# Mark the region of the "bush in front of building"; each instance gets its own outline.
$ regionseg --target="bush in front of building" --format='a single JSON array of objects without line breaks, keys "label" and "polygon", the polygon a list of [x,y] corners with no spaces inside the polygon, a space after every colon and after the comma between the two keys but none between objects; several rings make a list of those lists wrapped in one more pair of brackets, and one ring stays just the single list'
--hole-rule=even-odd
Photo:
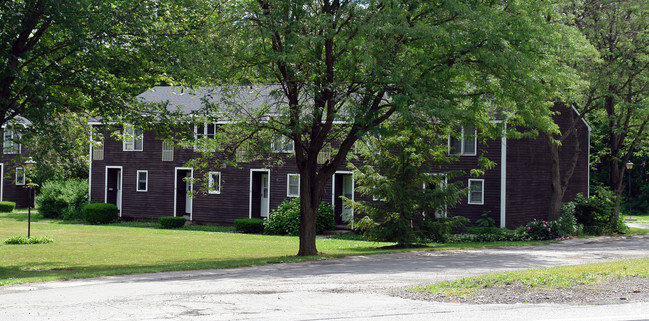
[{"label": "bush in front of building", "polygon": [[88,201],[88,180],[68,179],[66,180],[54,180],[43,183],[38,194],[35,199],[37,205],[41,214],[47,218],[60,218],[66,220],[80,219],[83,217],[82,212],[83,207]]},{"label": "bush in front of building", "polygon": [[159,216],[158,221],[162,228],[167,229],[173,229],[180,228],[185,225],[186,221],[186,217],[180,217],[166,216],[164,217],[160,217]]},{"label": "bush in front of building", "polygon": [[594,235],[624,233],[628,230],[620,214],[616,221],[614,213],[615,208],[614,195],[612,191],[601,189],[597,189],[593,196],[588,197],[578,194],[573,201],[573,212],[576,219],[577,223],[582,224],[584,228],[584,233]]},{"label": "bush in front of building", "polygon": [[[269,214],[269,220],[265,222],[264,230],[264,234],[275,235],[290,235],[295,236],[299,235],[300,219],[300,198],[293,198],[284,201],[274,210]],[[319,206],[316,218],[316,233],[321,233],[328,230],[332,230],[335,226],[333,209],[331,205],[323,201]]]},{"label": "bush in front of building", "polygon": [[12,213],[15,208],[15,202],[4,201],[0,202],[0,212],[10,213],[11,211]]},{"label": "bush in front of building", "polygon": [[92,203],[84,206],[82,211],[84,220],[91,224],[106,224],[117,219],[118,217],[118,210],[116,205],[108,203]]},{"label": "bush in front of building", "polygon": [[254,234],[258,234],[264,232],[264,224],[265,220],[257,218],[246,218],[242,219],[234,219],[235,230],[243,233]]}]

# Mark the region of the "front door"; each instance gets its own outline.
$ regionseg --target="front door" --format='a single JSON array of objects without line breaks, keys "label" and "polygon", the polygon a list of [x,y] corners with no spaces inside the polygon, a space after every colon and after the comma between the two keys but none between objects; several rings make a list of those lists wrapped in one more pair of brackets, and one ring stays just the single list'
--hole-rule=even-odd
[{"label": "front door", "polygon": [[[343,175],[342,189],[343,195],[346,199],[353,200],[353,179],[352,175]],[[351,206],[346,202],[342,202],[342,218],[344,222],[348,222],[352,220],[353,216],[353,210]]]},{"label": "front door", "polygon": [[190,169],[176,169],[176,192],[175,194],[176,202],[175,216],[191,216],[192,210],[192,192],[193,188],[191,178],[192,180],[192,174]]},{"label": "front door", "polygon": [[269,215],[269,187],[268,174],[261,174],[261,181],[260,204],[260,216],[263,217],[268,217]]},{"label": "front door", "polygon": [[115,204],[121,214],[122,204],[122,177],[120,168],[107,168],[106,173],[106,198],[105,202],[108,203]]}]

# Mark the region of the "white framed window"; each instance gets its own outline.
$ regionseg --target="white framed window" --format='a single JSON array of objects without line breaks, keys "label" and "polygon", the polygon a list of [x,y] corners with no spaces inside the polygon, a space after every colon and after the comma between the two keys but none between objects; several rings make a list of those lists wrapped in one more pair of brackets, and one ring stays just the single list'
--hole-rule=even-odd
[{"label": "white framed window", "polygon": [[173,161],[174,157],[174,146],[173,142],[166,141],[162,141],[162,161],[170,162]]},{"label": "white framed window", "polygon": [[194,126],[194,132],[195,144],[194,149],[197,151],[202,151],[206,152],[209,151],[214,151],[214,149],[205,147],[204,144],[209,146],[209,142],[203,142],[202,145],[197,141],[204,139],[214,139],[217,129],[218,129],[217,124],[213,123],[205,123],[199,124]]},{"label": "white framed window", "polygon": [[288,137],[282,136],[280,137],[276,137],[271,143],[271,148],[272,152],[279,153],[293,153],[294,151],[294,142],[290,139]]},{"label": "white framed window", "polygon": [[460,130],[460,137],[449,136],[448,142],[449,148],[449,154],[454,154],[468,156],[473,156],[477,155],[477,137],[476,130],[474,126],[463,126]]},{"label": "white framed window", "polygon": [[221,172],[209,172],[208,175],[208,193],[211,194],[220,194],[221,192]]},{"label": "white framed window", "polygon": [[132,125],[124,125],[123,151],[143,151],[143,134],[142,130]]},{"label": "white framed window", "polygon": [[19,136],[18,131],[12,128],[5,128],[3,135],[3,154],[19,154],[21,150],[21,146],[19,142]]},{"label": "white framed window", "polygon": [[484,205],[484,179],[468,179],[468,204],[480,205]]},{"label": "white framed window", "polygon": [[15,184],[18,185],[25,185],[25,180],[26,182],[25,175],[25,169],[22,167],[17,167],[16,169],[16,173]]},{"label": "white framed window", "polygon": [[327,161],[331,159],[332,152],[332,148],[330,144],[325,144],[322,148],[317,157],[317,163],[319,164],[323,164]]},{"label": "white framed window", "polygon": [[[425,174],[436,178],[431,181],[423,183],[423,190],[445,190],[448,183],[448,179],[446,173],[429,173]],[[447,215],[448,209],[446,205],[443,206],[435,210],[435,217],[438,218],[446,217]]]},{"label": "white framed window", "polygon": [[95,160],[104,160],[104,145],[103,141],[99,141],[101,142],[94,142],[92,146],[92,159]]},{"label": "white framed window", "polygon": [[138,170],[137,173],[137,186],[136,191],[141,192],[147,192],[148,190],[148,171],[144,170]]},{"label": "white framed window", "polygon": [[300,174],[287,174],[287,197],[299,197],[300,195]]}]

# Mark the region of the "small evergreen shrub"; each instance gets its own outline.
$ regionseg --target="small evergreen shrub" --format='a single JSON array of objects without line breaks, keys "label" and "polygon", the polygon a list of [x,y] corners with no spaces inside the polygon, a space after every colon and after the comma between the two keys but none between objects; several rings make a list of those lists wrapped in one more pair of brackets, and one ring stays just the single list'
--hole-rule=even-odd
[{"label": "small evergreen shrub", "polygon": [[597,235],[615,233],[625,233],[627,228],[620,215],[616,221],[613,214],[615,206],[614,196],[611,191],[600,189],[592,197],[585,197],[579,193],[574,200],[574,215],[578,223],[584,225],[584,233]]},{"label": "small evergreen shrub", "polygon": [[15,202],[4,201],[0,202],[0,212],[10,213],[11,211],[12,213],[15,208]]},{"label": "small evergreen shrub", "polygon": [[247,219],[235,219],[234,222],[236,231],[239,231],[243,233],[258,234],[264,232],[264,219],[253,218]]},{"label": "small evergreen shrub", "polygon": [[12,245],[35,244],[40,244],[53,243],[52,239],[46,236],[39,237],[37,236],[33,236],[28,238],[24,236],[15,236],[9,238],[4,241],[4,244],[8,245]]},{"label": "small evergreen shrub", "polygon": [[419,238],[422,241],[427,241],[439,243],[447,243],[450,237],[453,229],[462,228],[466,224],[470,222],[467,218],[460,216],[455,216],[453,217],[445,217],[425,220]]},{"label": "small evergreen shrub", "polygon": [[67,180],[55,180],[45,182],[41,187],[38,195],[36,196],[35,201],[41,214],[47,218],[59,218],[67,220],[80,219],[84,216],[82,210],[88,199],[88,180],[69,179]]},{"label": "small evergreen shrub", "polygon": [[118,218],[118,210],[116,205],[108,203],[92,203],[84,206],[83,209],[83,217],[85,221],[91,224],[105,224],[115,220]]},{"label": "small evergreen shrub", "polygon": [[178,217],[166,216],[164,217],[160,217],[159,216],[158,221],[162,228],[167,229],[171,229],[180,228],[185,225],[186,222],[186,218],[182,217]]},{"label": "small evergreen shrub", "polygon": [[[300,198],[293,198],[284,201],[275,209],[269,214],[269,220],[265,222],[264,229],[264,234],[277,235],[289,235],[296,236],[299,234],[300,218]],[[327,230],[332,230],[335,226],[333,215],[333,207],[327,203],[322,202],[319,206],[316,216],[316,233],[321,233]]]}]

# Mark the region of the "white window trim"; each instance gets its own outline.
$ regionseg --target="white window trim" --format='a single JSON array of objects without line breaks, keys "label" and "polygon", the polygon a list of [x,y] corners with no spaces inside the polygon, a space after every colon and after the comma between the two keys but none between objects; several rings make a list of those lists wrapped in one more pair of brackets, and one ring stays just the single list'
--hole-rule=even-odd
[{"label": "white window trim", "polygon": [[452,137],[450,134],[448,137],[448,153],[449,155],[470,156],[476,156],[477,154],[477,129],[474,128],[475,132],[474,137],[474,144],[475,148],[473,153],[465,153],[464,148],[465,148],[464,139],[465,135],[464,126],[462,126],[460,130],[461,130],[461,136],[458,138],[461,142],[460,147],[461,145],[461,150],[462,151],[453,153],[451,143]]},{"label": "white window trim", "polygon": [[[18,143],[15,141],[18,136],[17,132],[15,128],[11,128],[5,127],[3,133],[3,154],[12,155],[17,154],[21,154],[22,150],[22,144]],[[11,139],[10,137],[11,145],[13,145],[9,148],[6,147],[7,138],[6,136],[7,132],[11,133]]]},{"label": "white window trim", "polygon": [[[211,171],[213,172],[208,172],[208,194],[220,194],[221,192],[221,172]],[[214,186],[215,181],[214,180],[214,175],[218,175],[218,183],[217,185],[218,189],[214,189],[215,185]]]},{"label": "white window trim", "polygon": [[[467,196],[467,203],[473,205],[484,205],[485,188],[484,179],[469,179],[468,182],[468,188],[469,188]],[[471,195],[472,191],[471,190],[471,184],[474,182],[480,182],[481,184],[481,198],[480,202],[472,202],[471,199]]]},{"label": "white window trim", "polygon": [[[136,191],[139,192],[148,192],[148,171],[146,170],[139,170],[137,171],[136,180]],[[144,190],[141,190],[139,185],[140,181],[140,173],[146,173],[145,188]]]},{"label": "white window trim", "polygon": [[[173,142],[166,141],[162,141],[162,161],[165,162],[173,162],[174,158],[174,147],[175,149]],[[165,159],[165,156],[167,156],[167,159]]]},{"label": "white window trim", "polygon": [[[24,167],[16,167],[15,172],[16,170],[15,184],[18,185],[25,185],[26,181],[26,172]],[[22,173],[22,180],[19,180],[19,169]]]},{"label": "white window trim", "polygon": [[[128,124],[124,126],[123,135],[124,133],[124,138],[129,137],[131,138],[129,139],[124,139],[123,144],[123,151],[143,151],[144,139],[144,132],[137,128],[136,126]],[[136,141],[138,141],[139,140],[143,141],[142,142],[140,148],[141,149],[136,149]],[[135,134],[136,130],[138,130],[142,132],[137,138]],[[132,144],[132,149],[127,148],[127,144]],[[127,133],[130,129],[131,133]]]},{"label": "white window trim", "polygon": [[[287,174],[287,197],[300,197],[300,174]],[[297,188],[298,192],[297,194],[291,194],[290,191],[290,180],[291,176],[297,176],[298,180],[297,182],[298,182]]]}]

